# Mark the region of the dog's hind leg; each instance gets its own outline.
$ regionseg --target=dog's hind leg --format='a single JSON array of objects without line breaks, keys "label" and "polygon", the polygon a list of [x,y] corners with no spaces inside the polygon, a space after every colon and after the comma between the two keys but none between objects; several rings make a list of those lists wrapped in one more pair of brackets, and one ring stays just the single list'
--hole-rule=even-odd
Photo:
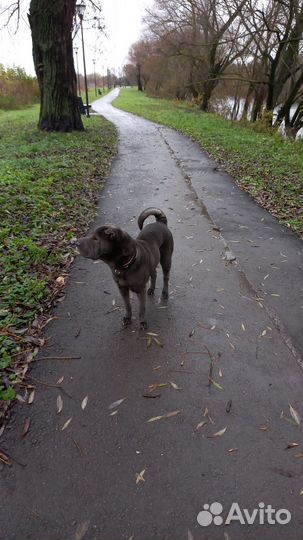
[{"label": "dog's hind leg", "polygon": [[132,312],[129,295],[129,288],[127,287],[120,287],[119,285],[119,290],[125,305],[125,315],[122,322],[123,326],[127,326],[127,325],[131,324]]},{"label": "dog's hind leg", "polygon": [[171,265],[171,254],[164,254],[163,257],[161,253],[161,257],[160,262],[163,272],[163,284],[162,295],[161,295],[164,300],[168,299],[168,292],[169,276]]},{"label": "dog's hind leg", "polygon": [[146,287],[144,287],[144,288],[141,292],[137,294],[139,301],[139,315],[140,329],[145,330],[146,330],[147,326],[146,317]]},{"label": "dog's hind leg", "polygon": [[152,274],[151,272],[150,281],[150,286],[147,292],[148,295],[154,295],[155,288],[156,284],[157,273],[156,268]]}]

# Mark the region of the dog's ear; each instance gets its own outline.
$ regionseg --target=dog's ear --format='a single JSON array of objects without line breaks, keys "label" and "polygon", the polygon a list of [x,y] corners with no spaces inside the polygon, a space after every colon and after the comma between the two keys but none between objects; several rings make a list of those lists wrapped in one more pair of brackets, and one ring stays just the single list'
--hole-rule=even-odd
[{"label": "dog's ear", "polygon": [[110,240],[114,240],[118,239],[120,231],[118,228],[111,225],[110,225],[105,229],[104,233]]}]

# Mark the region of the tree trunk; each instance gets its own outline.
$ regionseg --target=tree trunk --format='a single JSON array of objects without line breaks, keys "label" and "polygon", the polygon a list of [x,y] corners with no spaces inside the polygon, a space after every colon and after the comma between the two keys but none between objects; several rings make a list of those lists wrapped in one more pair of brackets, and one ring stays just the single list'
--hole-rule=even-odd
[{"label": "tree trunk", "polygon": [[259,92],[255,92],[255,96],[253,108],[252,113],[251,121],[254,122],[255,122],[260,118],[264,101],[264,96],[262,92],[261,91]]},{"label": "tree trunk", "polygon": [[84,131],[79,109],[77,95],[77,84],[73,58],[72,33],[73,19],[75,11],[76,0],[31,0],[30,11],[28,15],[32,36],[34,64],[40,89],[40,114],[38,126],[41,130],[52,131],[61,131],[65,132],[75,130]]},{"label": "tree trunk", "polygon": [[144,92],[143,91],[142,79],[141,74],[141,65],[139,64],[137,64],[137,81],[138,91]]},{"label": "tree trunk", "polygon": [[252,84],[250,84],[247,92],[243,109],[242,116],[242,120],[247,120],[248,116],[248,113],[251,101],[251,97],[254,89]]}]

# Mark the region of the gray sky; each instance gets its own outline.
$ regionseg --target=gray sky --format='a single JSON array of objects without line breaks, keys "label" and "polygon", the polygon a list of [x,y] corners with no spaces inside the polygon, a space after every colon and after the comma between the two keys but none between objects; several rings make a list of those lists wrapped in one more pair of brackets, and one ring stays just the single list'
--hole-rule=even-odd
[{"label": "gray sky", "polygon": [[[145,13],[145,7],[152,4],[152,0],[102,0],[103,10],[106,28],[107,38],[104,36],[99,40],[97,44],[93,30],[85,29],[85,33],[87,72],[91,73],[93,70],[92,58],[96,58],[96,71],[101,73],[107,69],[107,67],[119,70],[125,62],[130,45],[140,37],[140,33],[142,29],[142,18]],[[7,66],[17,65],[25,68],[27,74],[34,74],[34,69],[31,50],[31,37],[26,15],[28,2],[24,0],[23,5],[23,13],[19,30],[15,35],[13,25],[9,30],[5,29],[0,31],[0,62]],[[0,0],[0,13],[9,2],[9,0]],[[82,61],[79,55],[79,67],[81,73],[82,71]],[[102,54],[96,51],[96,46],[102,50]],[[2,17],[1,24],[2,27],[4,21]],[[79,40],[78,35],[75,41]],[[76,46],[80,44],[75,42]]]}]

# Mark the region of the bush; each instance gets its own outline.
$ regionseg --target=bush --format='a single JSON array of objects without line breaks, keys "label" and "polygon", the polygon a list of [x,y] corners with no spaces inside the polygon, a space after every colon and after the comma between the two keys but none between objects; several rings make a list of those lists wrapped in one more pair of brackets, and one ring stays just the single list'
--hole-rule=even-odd
[{"label": "bush", "polygon": [[17,67],[9,68],[5,69],[1,63],[0,66],[0,109],[5,110],[10,110],[23,108],[25,106],[39,102],[39,91],[37,79],[26,74],[23,68]]}]

